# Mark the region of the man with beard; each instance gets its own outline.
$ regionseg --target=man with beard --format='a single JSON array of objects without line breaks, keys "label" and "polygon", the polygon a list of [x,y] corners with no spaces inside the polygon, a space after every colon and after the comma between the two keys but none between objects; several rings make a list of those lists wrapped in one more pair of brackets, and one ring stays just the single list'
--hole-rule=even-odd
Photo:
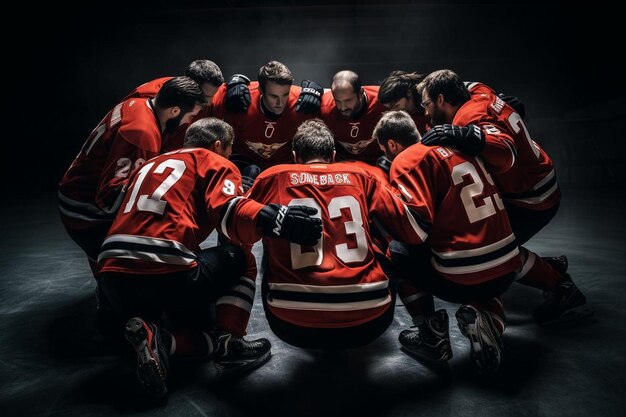
[{"label": "man with beard", "polygon": [[[451,146],[470,156],[480,156],[491,173],[500,192],[519,246],[523,245],[553,218],[559,207],[561,195],[552,161],[543,149],[531,137],[520,115],[489,88],[483,85],[471,86],[472,94],[457,74],[450,70],[444,69],[429,74],[422,82],[422,106],[433,127],[422,139],[422,144],[429,146]],[[584,306],[586,298],[576,286],[567,272],[568,261],[565,256],[542,258],[524,247],[520,246],[523,265],[517,279],[519,283],[541,289],[548,294],[546,302],[534,311],[535,322],[544,324],[588,316],[593,312]]]},{"label": "man with beard", "polygon": [[[414,72],[410,73],[405,71],[395,70],[390,73],[383,81],[380,86],[378,97],[379,102],[384,105],[387,109],[394,110],[402,110],[407,112],[413,119],[421,133],[425,133],[429,129],[428,120],[425,114],[424,108],[420,105],[422,93],[420,83],[424,79],[425,75]],[[524,119],[525,115],[525,107],[522,101],[517,97],[500,93],[497,95],[509,105]],[[471,95],[482,93],[476,87],[484,85],[476,82],[465,82]]]},{"label": "man with beard", "polygon": [[92,132],[60,182],[58,195],[61,219],[69,235],[85,252],[97,282],[97,276],[95,272],[96,260],[101,246],[124,196],[124,191],[130,173],[149,159],[161,153],[163,133],[172,133],[182,124],[187,122],[200,111],[202,105],[206,103],[205,95],[199,85],[189,77],[176,77],[164,83],[155,99],[139,98],[132,98],[116,105]]},{"label": "man with beard", "polygon": [[[194,60],[186,67],[184,75],[196,81],[203,91],[207,100],[206,106],[210,106],[213,98],[218,91],[219,87],[224,86],[223,90],[225,91],[224,79],[220,68],[213,61],[207,60]],[[145,83],[132,90],[124,99],[125,100],[132,98],[154,98],[164,83],[174,77],[161,77]]]},{"label": "man with beard", "polygon": [[358,160],[374,165],[382,153],[372,135],[373,130],[385,109],[378,101],[378,86],[369,85],[363,86],[358,74],[349,70],[344,70],[337,73],[333,76],[330,91],[326,92],[322,98],[321,118],[328,126],[335,138],[337,153],[337,160]]},{"label": "man with beard", "polygon": [[[196,81],[204,93],[207,101],[199,113],[190,122],[206,117],[213,116],[214,110],[212,103],[214,99],[219,100],[226,94],[226,85],[220,68],[213,61],[207,60],[194,60],[189,64],[185,70],[185,75]],[[154,98],[164,83],[174,77],[162,77],[147,82],[134,89],[125,97],[123,101],[133,98]],[[189,124],[185,123],[178,128],[174,133],[166,135],[163,140],[162,148],[162,152],[178,149],[183,146],[185,133]]]}]

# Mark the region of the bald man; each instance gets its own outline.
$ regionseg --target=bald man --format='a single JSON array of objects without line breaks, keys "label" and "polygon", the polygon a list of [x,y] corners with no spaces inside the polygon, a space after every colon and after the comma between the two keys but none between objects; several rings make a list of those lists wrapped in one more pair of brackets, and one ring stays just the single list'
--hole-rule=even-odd
[{"label": "bald man", "polygon": [[344,70],[335,74],[332,80],[331,89],[322,96],[321,117],[330,129],[335,137],[337,160],[360,160],[372,165],[376,164],[376,159],[382,155],[377,143],[372,137],[372,132],[382,114],[386,109],[378,100],[378,86],[363,86],[358,74],[349,70]]}]

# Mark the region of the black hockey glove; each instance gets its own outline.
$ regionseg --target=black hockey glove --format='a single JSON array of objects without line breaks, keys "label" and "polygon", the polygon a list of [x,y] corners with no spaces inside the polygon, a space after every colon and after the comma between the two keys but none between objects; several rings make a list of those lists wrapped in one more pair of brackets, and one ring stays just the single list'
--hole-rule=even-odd
[{"label": "black hockey glove", "polygon": [[321,102],[321,98],[324,92],[323,87],[313,81],[307,80],[302,80],[301,85],[302,89],[296,104],[296,111],[306,114],[315,114],[320,112]]},{"label": "black hockey glove", "polygon": [[322,226],[321,219],[310,216],[317,214],[318,210],[310,207],[300,205],[288,206],[277,204],[268,204],[260,211],[258,219],[258,224],[262,231],[264,236],[276,238],[280,237],[301,245],[313,246],[318,242],[322,235]]},{"label": "black hockey glove", "polygon": [[242,175],[242,181],[244,192],[245,194],[251,188],[256,178],[261,171],[260,167],[256,165],[252,164],[247,166],[241,171]]},{"label": "black hockey glove", "polygon": [[519,114],[523,121],[525,118],[525,108],[524,104],[518,97],[514,96],[505,95],[504,93],[498,93],[498,97],[504,101],[515,110],[515,112]]},{"label": "black hockey glove", "polygon": [[431,146],[448,145],[459,150],[464,153],[471,156],[479,155],[483,149],[485,144],[485,138],[481,129],[477,126],[472,124],[463,127],[447,124],[434,126],[421,138],[421,143],[427,146]]},{"label": "black hockey glove", "polygon": [[376,165],[385,172],[386,175],[389,176],[390,169],[392,162],[391,160],[384,155],[378,158],[376,162]]},{"label": "black hockey glove", "polygon": [[242,74],[234,74],[227,85],[226,107],[228,111],[232,112],[241,113],[246,112],[251,101],[248,85],[250,84],[250,79]]}]

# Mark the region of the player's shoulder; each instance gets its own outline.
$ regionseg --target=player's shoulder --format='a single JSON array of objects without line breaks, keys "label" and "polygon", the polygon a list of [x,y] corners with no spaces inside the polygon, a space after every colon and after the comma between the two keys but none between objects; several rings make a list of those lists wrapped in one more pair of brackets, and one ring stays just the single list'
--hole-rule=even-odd
[{"label": "player's shoulder", "polygon": [[377,120],[380,116],[380,113],[384,112],[388,110],[384,105],[379,102],[378,98],[378,94],[380,87],[378,86],[364,86],[364,90],[367,98],[368,108],[368,112],[370,115],[374,114]]},{"label": "player's shoulder", "polygon": [[167,82],[174,77],[161,77],[144,83],[137,87],[126,96],[125,100],[132,98],[154,98],[157,94],[165,82]]},{"label": "player's shoulder", "polygon": [[482,82],[472,81],[465,81],[464,83],[471,95],[485,94],[489,95],[491,94],[496,95],[495,91],[490,87]]},{"label": "player's shoulder", "polygon": [[379,92],[380,86],[374,85],[365,85],[367,86],[363,86],[363,88],[368,98],[377,98]]},{"label": "player's shoulder", "polygon": [[129,121],[133,120],[136,118],[140,118],[146,115],[152,115],[154,118],[154,114],[152,109],[152,105],[149,98],[143,97],[136,97],[134,98],[130,98],[120,103],[122,116],[125,119]]},{"label": "player's shoulder", "polygon": [[330,116],[335,108],[335,101],[333,96],[332,91],[329,90],[324,92],[321,99],[321,104],[320,113],[322,117]]},{"label": "player's shoulder", "polygon": [[220,102],[224,100],[227,94],[227,85],[223,82],[217,89],[213,97],[212,101],[213,103]]},{"label": "player's shoulder", "polygon": [[147,98],[132,98],[121,103],[121,120],[123,124],[144,123],[147,121],[155,121],[154,125],[156,126],[156,118],[151,103],[151,99]]},{"label": "player's shoulder", "polygon": [[200,151],[205,159],[210,161],[210,165],[216,170],[224,170],[233,171],[240,174],[238,167],[230,160],[210,150],[205,149],[201,148],[196,148]]},{"label": "player's shoulder", "polygon": [[336,165],[340,164],[351,167],[356,169],[355,173],[369,177],[373,177],[377,179],[387,181],[387,174],[383,170],[376,166],[371,165],[363,161],[353,160],[347,160],[345,161],[337,162]]},{"label": "player's shoulder", "polygon": [[[250,94],[252,100],[257,99],[259,99],[262,94],[262,92],[259,84],[258,81],[252,81],[248,86],[248,90]],[[225,93],[226,94],[228,89],[226,85],[224,94]]]},{"label": "player's shoulder", "polygon": [[453,120],[453,124],[462,126],[484,122],[493,122],[507,116],[512,110],[501,98],[494,94],[488,95],[472,96],[471,100],[462,105],[459,109]]},{"label": "player's shoulder", "polygon": [[380,87],[378,86],[371,85],[367,85],[363,87],[370,108],[376,106],[381,106],[381,108],[386,109],[379,103],[378,99],[378,95]]},{"label": "player's shoulder", "polygon": [[279,164],[271,167],[261,172],[257,178],[259,180],[266,179],[284,173],[289,172],[294,170],[297,165],[293,164]]},{"label": "player's shoulder", "polygon": [[422,164],[430,165],[449,158],[456,154],[454,150],[450,148],[442,146],[426,146],[420,143],[416,143],[405,150],[395,157],[392,164],[392,169],[399,171],[409,171]]},{"label": "player's shoulder", "polygon": [[496,91],[484,83],[478,82],[465,82],[469,92],[470,92],[471,98],[464,111],[468,112],[481,112],[493,115],[501,113],[505,104],[501,98],[497,95]]},{"label": "player's shoulder", "polygon": [[291,85],[288,99],[287,108],[284,114],[289,115],[293,118],[301,115],[295,111],[296,104],[302,90],[301,86]]},{"label": "player's shoulder", "polygon": [[112,110],[110,122],[111,126],[120,123],[119,132],[125,135],[132,135],[138,137],[152,137],[161,135],[160,129],[150,103],[150,99],[144,98],[131,98],[119,104]]},{"label": "player's shoulder", "polygon": [[461,106],[454,117],[452,124],[463,126],[474,123],[477,123],[491,116],[490,105],[493,101],[494,96],[485,94],[478,95],[472,95],[470,99]]},{"label": "player's shoulder", "polygon": [[211,170],[217,171],[226,170],[234,171],[239,173],[239,170],[233,162],[226,158],[212,151],[205,148],[182,148],[167,153],[166,155],[178,156],[183,157],[188,156],[196,161],[196,164],[205,166]]},{"label": "player's shoulder", "polygon": [[165,77],[163,77],[155,79],[143,84],[142,86],[151,86],[158,87],[157,90],[161,88],[166,82],[174,78],[175,77],[169,76]]}]

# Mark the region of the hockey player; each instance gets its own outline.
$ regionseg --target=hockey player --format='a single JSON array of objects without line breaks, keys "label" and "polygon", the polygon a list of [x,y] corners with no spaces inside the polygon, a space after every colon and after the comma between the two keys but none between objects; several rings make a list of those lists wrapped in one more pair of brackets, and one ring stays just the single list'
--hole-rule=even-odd
[{"label": "hockey player", "polygon": [[302,245],[264,238],[267,264],[262,282],[262,296],[266,316],[273,332],[283,340],[292,345],[305,348],[344,348],[362,345],[374,339],[384,332],[391,322],[394,312],[395,285],[385,274],[372,242],[369,220],[374,215],[392,236],[408,243],[420,243],[422,231],[410,212],[395,193],[374,174],[353,164],[333,162],[335,154],[333,135],[321,120],[308,120],[301,125],[293,139],[293,154],[296,164],[276,166],[263,172],[250,190],[249,197],[265,204],[273,201],[288,206],[300,204],[316,208],[324,226],[324,233],[317,245]]},{"label": "hockey player", "polygon": [[505,323],[500,296],[511,284],[520,265],[519,250],[504,207],[493,181],[480,160],[446,147],[428,147],[418,143],[420,137],[413,119],[405,111],[391,111],[382,116],[373,134],[391,161],[390,182],[399,189],[407,205],[416,213],[424,231],[423,238],[424,244],[415,247],[392,242],[390,249],[393,262],[401,278],[412,283],[418,290],[411,311],[416,327],[400,333],[400,342],[409,352],[427,359],[445,361],[452,357],[446,310],[434,310],[433,295],[450,302],[461,303],[456,315],[462,333],[470,339],[472,359],[481,373],[490,374],[496,371],[500,363],[502,350],[501,335],[504,331]]},{"label": "hockey player", "polygon": [[[270,356],[270,342],[265,339],[246,341],[244,337],[255,293],[256,264],[250,250],[251,244],[264,236],[271,240],[280,237],[305,245],[315,245],[321,236],[321,220],[309,217],[317,211],[308,207],[273,204],[265,206],[241,196],[241,177],[235,166],[225,158],[230,154],[233,138],[232,128],[222,120],[207,118],[193,123],[187,131],[185,148],[167,153],[147,161],[132,177],[126,197],[103,245],[98,260],[103,290],[119,318],[126,322],[126,337],[137,352],[137,374],[142,385],[152,396],[162,396],[167,392],[166,381],[169,356],[214,356],[217,369],[246,369],[262,364]],[[201,251],[200,245],[215,228],[234,242]],[[212,304],[215,304],[215,322],[210,321]]]},{"label": "hockey player", "polygon": [[387,109],[378,102],[378,86],[371,85],[363,86],[358,74],[352,71],[345,70],[336,73],[333,77],[330,91],[326,92],[322,98],[321,119],[327,124],[335,139],[338,161],[349,160],[357,160],[365,162],[371,165],[375,165],[377,160],[381,155],[380,149],[372,136],[373,129],[383,113]]},{"label": "hockey player", "polygon": [[[473,83],[467,88],[455,72],[448,70],[439,70],[428,75],[423,82],[421,104],[434,127],[424,136],[422,143],[427,146],[439,146],[444,145],[456,148],[468,155],[479,155],[491,173],[502,194],[504,204],[519,244],[523,245],[553,218],[559,207],[561,195],[552,161],[543,149],[531,137],[520,116],[488,87],[479,83]],[[519,283],[541,289],[549,295],[546,301],[533,312],[537,323],[542,324],[588,316],[593,312],[585,306],[586,300],[567,272],[567,257],[542,258],[526,248],[521,246],[523,266],[517,278]]]}]

